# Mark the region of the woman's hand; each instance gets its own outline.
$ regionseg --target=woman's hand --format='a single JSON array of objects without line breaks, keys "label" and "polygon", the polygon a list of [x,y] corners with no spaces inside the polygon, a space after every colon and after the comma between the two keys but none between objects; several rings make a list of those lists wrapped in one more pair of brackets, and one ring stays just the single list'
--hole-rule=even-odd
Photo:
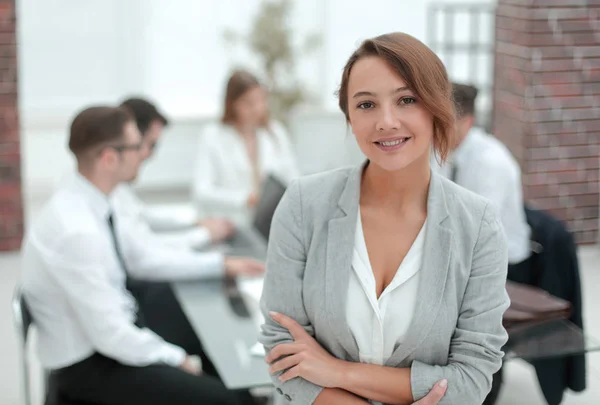
[{"label": "woman's hand", "polygon": [[317,385],[328,388],[340,387],[343,376],[343,361],[336,358],[330,354],[294,320],[282,314],[271,312],[270,314],[273,320],[288,330],[294,339],[294,343],[281,344],[272,349],[265,359],[271,366],[269,370],[272,375],[287,369],[278,379],[283,382],[300,377]]}]

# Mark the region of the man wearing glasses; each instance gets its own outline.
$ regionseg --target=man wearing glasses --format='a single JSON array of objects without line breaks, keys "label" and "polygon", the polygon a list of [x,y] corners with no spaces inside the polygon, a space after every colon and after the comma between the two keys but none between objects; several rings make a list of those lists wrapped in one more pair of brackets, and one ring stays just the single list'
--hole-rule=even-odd
[{"label": "man wearing glasses", "polygon": [[[197,215],[186,212],[164,212],[148,209],[145,205],[136,195],[130,183],[122,183],[113,194],[113,200],[116,206],[125,214],[132,217],[137,217],[137,225],[141,228],[140,233],[151,234],[157,231],[161,231],[161,236],[169,236],[165,240],[177,247],[201,248],[212,243],[219,243],[232,236],[234,232],[234,226],[230,221],[220,218],[209,218],[198,221]],[[166,117],[159,111],[155,105],[145,99],[133,97],[123,101],[121,106],[129,111],[133,116],[143,138],[141,152],[143,161],[149,160],[153,155],[164,130],[169,123]]]},{"label": "man wearing glasses", "polygon": [[198,360],[173,339],[169,342],[146,327],[143,310],[138,304],[135,287],[138,278],[160,281],[192,279],[262,273],[263,265],[248,259],[225,258],[217,253],[200,254],[182,250],[176,255],[160,246],[141,241],[128,231],[125,221],[111,205],[110,196],[119,183],[132,181],[136,177],[141,161],[142,137],[131,115],[124,109],[100,106],[88,108],[77,115],[71,125],[69,147],[77,159],[77,174],[70,182],[57,190],[28,231],[23,246],[23,267],[22,280],[25,297],[37,326],[40,360],[45,368],[52,370],[48,403],[54,399],[103,405],[114,405],[126,403],[155,404],[242,404],[238,394],[228,391],[217,378],[202,374]]}]

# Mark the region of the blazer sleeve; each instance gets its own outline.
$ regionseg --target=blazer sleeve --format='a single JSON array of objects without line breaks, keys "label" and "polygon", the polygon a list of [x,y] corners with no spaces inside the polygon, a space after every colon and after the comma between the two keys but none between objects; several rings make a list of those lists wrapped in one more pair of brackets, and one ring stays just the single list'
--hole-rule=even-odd
[{"label": "blazer sleeve", "polygon": [[436,382],[444,378],[449,381],[448,390],[439,405],[481,405],[491,388],[493,374],[501,368],[503,353],[501,349],[507,341],[508,336],[502,324],[502,317],[509,304],[509,299],[505,287],[508,263],[507,254],[507,244],[502,227],[497,214],[488,202],[482,219],[476,244],[474,248],[471,272],[463,298],[456,328],[451,341],[448,364],[444,366],[430,365],[417,361],[413,362],[411,368],[411,386],[415,400],[422,398],[428,393]]},{"label": "blazer sleeve", "polygon": [[[288,188],[274,215],[271,227],[263,291],[261,299],[261,310],[265,319],[259,339],[267,352],[280,344],[294,342],[291,334],[284,328],[271,319],[269,312],[274,311],[287,315],[301,324],[308,333],[314,336],[314,329],[311,324],[305,309],[303,301],[303,279],[305,267],[307,249],[302,226],[303,218],[300,185],[295,180]],[[323,388],[301,378],[296,378],[285,383],[278,381],[280,373],[272,377],[275,386],[292,404],[305,405],[312,404]]]}]

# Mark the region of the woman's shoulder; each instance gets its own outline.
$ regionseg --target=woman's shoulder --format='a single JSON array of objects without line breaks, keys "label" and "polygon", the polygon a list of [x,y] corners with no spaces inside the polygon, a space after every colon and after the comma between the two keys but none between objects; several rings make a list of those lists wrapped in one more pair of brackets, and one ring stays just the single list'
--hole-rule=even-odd
[{"label": "woman's shoulder", "polygon": [[338,202],[349,178],[355,169],[351,167],[345,167],[318,173],[302,176],[293,180],[288,187],[289,199],[291,204],[302,206],[302,212],[316,214],[321,213],[326,215],[333,207],[337,207]]},{"label": "woman's shoulder", "polygon": [[455,221],[453,222],[462,228],[466,227],[473,230],[478,231],[483,220],[488,223],[496,221],[498,217],[497,211],[490,200],[460,186],[448,179],[436,173],[435,175],[441,183],[443,188],[449,216]]},{"label": "woman's shoulder", "polygon": [[343,167],[300,177],[296,181],[304,197],[305,196],[319,196],[323,198],[327,196],[337,196],[339,197],[349,178],[356,168],[352,167]]}]

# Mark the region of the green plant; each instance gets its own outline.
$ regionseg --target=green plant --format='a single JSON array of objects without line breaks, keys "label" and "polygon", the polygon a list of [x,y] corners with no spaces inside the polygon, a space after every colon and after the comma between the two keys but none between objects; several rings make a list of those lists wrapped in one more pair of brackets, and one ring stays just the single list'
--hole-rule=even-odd
[{"label": "green plant", "polygon": [[243,44],[258,58],[261,70],[270,92],[271,115],[278,120],[286,122],[292,109],[296,106],[313,98],[310,93],[297,77],[296,68],[301,57],[303,58],[317,50],[321,45],[321,36],[315,33],[306,36],[298,48],[293,45],[294,35],[290,26],[289,21],[293,6],[293,0],[266,0],[261,3],[260,8],[247,34],[242,34],[233,30],[226,30],[223,37],[229,45]]}]

